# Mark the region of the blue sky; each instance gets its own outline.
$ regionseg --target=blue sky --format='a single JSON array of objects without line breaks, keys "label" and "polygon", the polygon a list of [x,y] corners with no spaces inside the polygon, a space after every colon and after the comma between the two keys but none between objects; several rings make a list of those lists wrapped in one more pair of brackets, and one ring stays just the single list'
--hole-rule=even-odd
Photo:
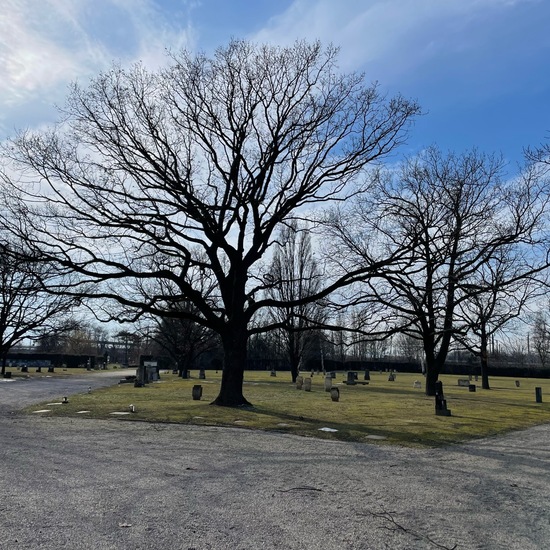
[{"label": "blue sky", "polygon": [[522,147],[541,143],[550,136],[550,2],[546,0],[3,0],[0,21],[0,140],[12,135],[17,128],[46,126],[57,118],[55,106],[63,104],[69,82],[86,80],[115,61],[125,65],[140,59],[151,68],[165,64],[165,48],[210,51],[234,37],[279,44],[292,43],[296,38],[315,39],[341,46],[341,69],[365,71],[368,79],[379,82],[382,90],[391,95],[399,92],[418,100],[426,114],[417,121],[401,154],[413,154],[434,143],[447,150],[461,151],[475,146],[486,152],[502,152],[513,171],[522,158]]}]

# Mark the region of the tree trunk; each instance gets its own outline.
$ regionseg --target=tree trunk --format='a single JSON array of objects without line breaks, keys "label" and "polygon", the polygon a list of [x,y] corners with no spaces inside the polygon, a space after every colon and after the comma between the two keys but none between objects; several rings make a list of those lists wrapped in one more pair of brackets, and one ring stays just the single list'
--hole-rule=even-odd
[{"label": "tree trunk", "polygon": [[425,380],[426,388],[426,392],[425,392],[427,396],[435,396],[436,392],[436,383],[438,380],[439,375],[442,371],[445,363],[446,355],[440,352],[435,356],[431,358],[426,360],[426,375]]},{"label": "tree trunk", "polygon": [[212,403],[214,405],[234,407],[252,406],[244,397],[243,390],[244,371],[247,359],[247,334],[246,329],[237,329],[229,331],[221,337],[224,353],[224,362],[220,392],[218,396]]},{"label": "tree trunk", "polygon": [[290,358],[291,375],[292,379],[292,383],[295,383],[298,375],[299,373],[299,359],[296,358],[292,356]]},{"label": "tree trunk", "polygon": [[489,381],[488,364],[488,346],[487,337],[482,336],[481,343],[481,351],[480,355],[481,367],[482,389],[490,389]]},{"label": "tree trunk", "polygon": [[428,396],[435,396],[436,392],[436,383],[438,380],[439,370],[436,366],[436,362],[427,362],[426,365],[425,390],[425,394]]},{"label": "tree trunk", "polygon": [[291,371],[292,383],[296,383],[296,379],[299,374],[300,357],[300,353],[297,347],[297,340],[296,335],[293,331],[289,331],[288,339],[288,354],[290,366]]},{"label": "tree trunk", "polygon": [[4,377],[6,371],[7,355],[8,354],[2,354],[1,361],[1,376]]}]

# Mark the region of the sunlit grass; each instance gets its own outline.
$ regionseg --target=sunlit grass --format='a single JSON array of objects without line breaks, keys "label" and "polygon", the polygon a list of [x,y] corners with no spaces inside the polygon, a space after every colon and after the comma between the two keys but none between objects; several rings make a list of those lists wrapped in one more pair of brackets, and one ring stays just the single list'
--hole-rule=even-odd
[{"label": "sunlit grass", "polygon": [[[46,408],[52,412],[40,414],[102,418],[114,418],[113,412],[128,412],[132,403],[137,412],[116,418],[128,420],[167,422],[240,427],[244,428],[282,431],[300,435],[352,441],[367,441],[414,446],[436,446],[501,433],[550,421],[550,380],[521,379],[521,386],[517,388],[512,378],[491,378],[491,390],[481,390],[479,382],[475,393],[457,385],[458,376],[443,375],[444,393],[453,416],[443,417],[434,415],[434,399],[426,397],[423,390],[413,389],[413,381],[425,382],[419,374],[398,374],[395,382],[389,382],[387,373],[371,373],[370,385],[349,386],[342,384],[345,374],[339,373],[333,382],[340,388],[340,400],[334,403],[324,388],[324,377],[319,374],[313,376],[311,392],[296,389],[291,383],[289,372],[279,372],[276,378],[265,372],[246,372],[244,391],[248,400],[255,406],[251,409],[233,409],[209,405],[218,395],[221,373],[207,372],[207,380],[183,380],[172,374],[162,374],[159,382],[151,383],[143,388],[136,388],[131,384],[124,384],[70,397],[69,404],[49,407],[43,405],[27,408],[28,412]],[[202,384],[203,393],[201,401],[192,401],[192,386]],[[535,386],[540,386],[547,403],[535,404]],[[333,428],[337,432],[322,432],[319,428]]]}]

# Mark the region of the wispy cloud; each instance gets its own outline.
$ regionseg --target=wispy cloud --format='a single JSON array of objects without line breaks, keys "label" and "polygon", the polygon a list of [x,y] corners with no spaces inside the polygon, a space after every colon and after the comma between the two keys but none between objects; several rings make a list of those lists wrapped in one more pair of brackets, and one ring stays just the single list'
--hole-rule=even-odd
[{"label": "wispy cloud", "polygon": [[73,80],[85,80],[116,61],[127,63],[139,60],[150,66],[157,66],[165,62],[165,48],[187,45],[192,39],[192,30],[187,23],[184,2],[180,13],[162,14],[153,0],[20,0],[4,0],[0,28],[0,121],[4,127],[9,127],[11,119],[21,120],[24,108],[30,113],[39,111],[38,104],[45,105],[62,102],[67,85]]},{"label": "wispy cloud", "polygon": [[[375,68],[377,73],[391,78],[404,72],[412,72],[419,66],[444,52],[475,51],[482,43],[486,47],[490,32],[503,14],[521,5],[539,3],[540,0],[367,0],[360,2],[353,0],[295,0],[288,10],[279,16],[272,18],[267,26],[256,35],[257,40],[271,42],[291,42],[298,38],[317,39],[334,43],[342,47],[341,64],[344,69]],[[483,21],[486,25],[483,33]]]}]

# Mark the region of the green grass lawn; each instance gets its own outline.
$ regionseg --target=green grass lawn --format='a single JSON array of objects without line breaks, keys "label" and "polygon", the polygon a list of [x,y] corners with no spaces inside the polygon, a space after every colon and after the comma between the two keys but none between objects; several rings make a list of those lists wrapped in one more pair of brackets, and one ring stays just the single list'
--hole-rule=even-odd
[{"label": "green grass lawn", "polygon": [[[67,405],[31,406],[27,412],[50,408],[45,415],[102,418],[225,426],[286,432],[306,436],[343,440],[432,447],[497,434],[550,421],[550,380],[521,379],[521,387],[515,387],[514,378],[491,377],[491,390],[482,390],[479,382],[475,393],[457,385],[458,376],[445,375],[441,377],[448,406],[453,416],[443,417],[434,415],[434,399],[426,397],[423,390],[413,389],[413,381],[420,380],[424,386],[423,377],[417,374],[398,374],[395,382],[389,382],[387,373],[371,373],[370,385],[343,386],[344,373],[338,373],[333,383],[340,388],[340,401],[332,402],[330,394],[324,391],[324,377],[319,374],[313,376],[311,392],[296,389],[291,383],[289,372],[279,372],[276,378],[265,372],[246,371],[244,391],[246,397],[254,406],[252,410],[224,408],[210,405],[218,393],[221,374],[206,371],[207,380],[183,380],[172,374],[161,374],[161,380],[140,388],[125,384],[71,397]],[[202,384],[203,394],[201,401],[192,401],[192,386]],[[542,387],[544,403],[535,403],[535,386]],[[113,412],[128,412],[131,403],[137,412],[127,415],[112,415]],[[323,427],[338,431],[319,431]]]}]

